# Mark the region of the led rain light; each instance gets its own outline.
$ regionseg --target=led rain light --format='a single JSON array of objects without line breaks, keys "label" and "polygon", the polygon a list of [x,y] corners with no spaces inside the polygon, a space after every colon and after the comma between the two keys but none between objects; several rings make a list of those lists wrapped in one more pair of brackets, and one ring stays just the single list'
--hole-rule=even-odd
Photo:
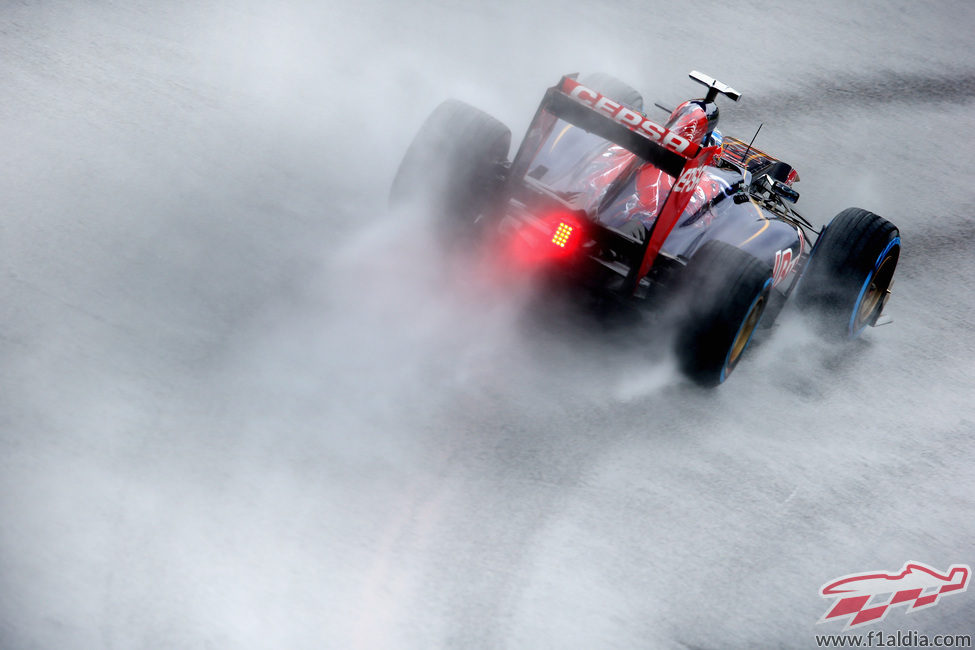
[{"label": "led rain light", "polygon": [[562,248],[564,248],[573,231],[573,227],[563,222],[562,221],[557,228],[552,238],[552,243]]}]

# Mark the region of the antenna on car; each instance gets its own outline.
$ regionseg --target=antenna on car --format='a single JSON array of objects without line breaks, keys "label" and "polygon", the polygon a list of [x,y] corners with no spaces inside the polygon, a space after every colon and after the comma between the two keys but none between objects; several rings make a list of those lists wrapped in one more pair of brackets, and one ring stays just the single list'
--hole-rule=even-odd
[{"label": "antenna on car", "polygon": [[742,160],[747,167],[747,159],[753,144],[764,123],[760,123],[760,124],[748,145],[744,154]]}]

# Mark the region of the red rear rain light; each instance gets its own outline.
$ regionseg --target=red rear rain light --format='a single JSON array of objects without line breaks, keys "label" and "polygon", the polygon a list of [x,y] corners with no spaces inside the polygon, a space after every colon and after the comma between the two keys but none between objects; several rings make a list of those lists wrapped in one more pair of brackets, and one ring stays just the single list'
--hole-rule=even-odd
[{"label": "red rear rain light", "polygon": [[586,231],[582,223],[571,213],[562,212],[536,218],[519,229],[511,231],[508,246],[508,254],[510,259],[523,266],[530,267],[548,263],[554,263],[575,257],[585,242]]},{"label": "red rear rain light", "polygon": [[564,249],[569,241],[574,231],[574,227],[564,222],[559,223],[551,239],[552,243],[559,247]]}]

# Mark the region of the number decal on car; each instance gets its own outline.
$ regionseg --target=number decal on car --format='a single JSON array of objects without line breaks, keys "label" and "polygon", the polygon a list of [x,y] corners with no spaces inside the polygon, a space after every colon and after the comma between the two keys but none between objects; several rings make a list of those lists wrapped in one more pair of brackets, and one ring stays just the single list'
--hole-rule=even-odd
[{"label": "number decal on car", "polygon": [[784,250],[780,250],[775,253],[775,259],[773,271],[773,286],[777,285],[791,273],[799,259],[799,255],[793,256],[792,248],[789,248]]},{"label": "number decal on car", "polygon": [[797,228],[798,238],[798,251],[794,254],[791,248],[777,251],[775,254],[773,270],[773,286],[777,285],[788,276],[793,271],[801,256],[804,249],[804,237],[801,229]]},{"label": "number decal on car", "polygon": [[686,169],[681,175],[673,189],[677,192],[683,192],[689,190],[693,190],[699,183],[704,172],[704,166],[700,166],[692,169]]}]

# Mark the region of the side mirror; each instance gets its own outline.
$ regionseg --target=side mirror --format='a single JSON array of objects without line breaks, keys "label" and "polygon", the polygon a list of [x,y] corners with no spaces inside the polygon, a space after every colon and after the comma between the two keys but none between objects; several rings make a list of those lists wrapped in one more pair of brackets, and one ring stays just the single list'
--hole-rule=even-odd
[{"label": "side mirror", "polygon": [[799,193],[784,183],[777,180],[773,180],[771,186],[771,191],[783,199],[794,204],[799,200]]},{"label": "side mirror", "polygon": [[750,182],[750,191],[755,192],[769,192],[774,194],[784,200],[794,204],[798,201],[799,193],[788,185],[780,181],[776,180],[769,174],[764,174]]}]

